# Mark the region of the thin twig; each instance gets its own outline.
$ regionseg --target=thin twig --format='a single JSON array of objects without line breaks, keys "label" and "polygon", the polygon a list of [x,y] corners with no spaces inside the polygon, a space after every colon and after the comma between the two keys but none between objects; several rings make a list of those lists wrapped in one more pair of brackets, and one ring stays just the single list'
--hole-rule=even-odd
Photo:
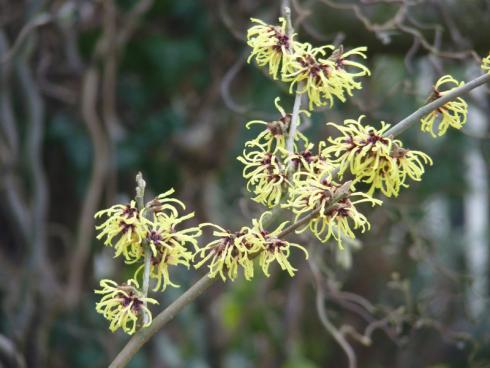
[{"label": "thin twig", "polygon": [[313,274],[315,280],[316,290],[316,306],[318,314],[322,323],[325,328],[337,342],[342,348],[346,354],[348,359],[348,368],[356,368],[357,366],[356,356],[351,346],[344,336],[330,321],[326,312],[324,305],[325,295],[320,276],[320,271],[315,263],[311,257],[309,261],[310,268]]},{"label": "thin twig", "polygon": [[13,45],[10,50],[6,53],[0,61],[1,64],[5,64],[9,63],[14,56],[15,56],[27,39],[29,34],[37,28],[47,24],[55,18],[51,14],[44,12],[39,14],[30,21],[23,27]]},{"label": "thin twig", "polygon": [[[151,253],[148,241],[143,241],[144,249],[144,267],[142,287],[142,291],[145,298],[147,297],[149,288],[150,275],[151,261]],[[145,208],[144,198],[146,183],[140,171],[136,176],[136,181],[137,185],[136,188],[136,199],[138,210],[141,211]],[[146,324],[148,323],[148,316],[149,315],[145,314],[143,323]],[[146,298],[143,306],[147,307]]]},{"label": "thin twig", "polygon": [[[29,211],[26,199],[21,195],[22,187],[19,183],[15,170],[17,164],[19,153],[19,134],[18,129],[19,125],[14,114],[13,103],[11,97],[11,84],[10,80],[12,71],[9,63],[0,66],[0,133],[5,139],[0,156],[0,166],[2,170],[2,174],[0,184],[0,194],[4,194],[4,203],[8,206],[11,216],[8,220],[12,220],[15,225],[17,233],[21,235],[24,242],[28,245],[30,237],[31,227]],[[0,55],[4,55],[8,49],[8,42],[4,31],[0,29]]]},{"label": "thin twig", "polygon": [[109,153],[107,145],[107,138],[106,133],[103,128],[97,110],[97,106],[99,73],[95,63],[87,70],[83,79],[82,88],[81,106],[83,119],[89,132],[93,147],[93,162],[90,180],[84,199],[82,209],[79,218],[75,248],[71,262],[72,266],[68,281],[68,289],[66,297],[66,301],[69,306],[75,305],[79,300],[84,270],[90,251],[90,242],[92,237],[94,225],[94,220],[93,215],[96,210],[100,200],[109,168]]},{"label": "thin twig", "polygon": [[28,65],[29,59],[34,52],[33,45],[29,45],[24,53],[17,63],[17,73],[22,89],[25,104],[24,108],[27,113],[27,117],[29,122],[27,140],[27,150],[29,169],[29,174],[33,184],[31,201],[32,205],[31,210],[31,221],[32,251],[33,263],[40,276],[45,276],[51,272],[46,262],[47,251],[46,246],[46,232],[45,232],[48,202],[48,190],[46,176],[43,169],[42,156],[42,143],[44,132],[44,102],[35,83],[30,69]]},{"label": "thin twig", "polygon": [[[297,88],[295,97],[291,119],[286,146],[287,151],[291,154],[295,153],[294,152],[294,142],[296,134],[299,118],[299,114],[301,106],[302,100],[302,96],[299,91],[302,87],[300,83]],[[282,5],[282,14],[286,21],[286,31],[289,38],[290,42],[292,42],[292,37],[294,33],[294,30],[291,19],[291,10],[290,5],[288,0],[283,0]]]},{"label": "thin twig", "polygon": [[232,82],[236,77],[240,70],[246,62],[246,55],[248,51],[247,49],[244,49],[239,57],[235,62],[228,70],[225,74],[220,84],[220,92],[223,100],[228,108],[234,112],[240,115],[244,114],[250,110],[247,106],[240,105],[234,100],[232,95],[230,91]]},{"label": "thin twig", "polygon": [[118,49],[124,48],[128,41],[131,37],[137,28],[140,23],[141,19],[144,15],[150,9],[153,4],[153,0],[141,0],[134,6],[124,18],[124,22],[125,26],[121,30],[117,38],[117,45]]},{"label": "thin twig", "polygon": [[[298,124],[300,107],[301,107],[302,95],[297,91],[296,93],[291,120],[290,127],[288,134],[288,136],[286,148],[287,149],[289,153],[294,153],[294,142]],[[297,87],[300,88],[302,87]]]},{"label": "thin twig", "polygon": [[5,336],[0,333],[0,361],[10,367],[25,368],[26,366],[25,358],[24,357],[17,348],[13,341],[12,341]]},{"label": "thin twig", "polygon": [[43,316],[42,320],[28,332],[27,342],[31,347],[28,361],[28,365],[44,365],[48,350],[48,333],[54,311],[58,306],[58,283],[48,258],[46,227],[48,213],[49,193],[47,180],[42,161],[42,145],[44,133],[45,105],[29,64],[36,50],[36,42],[34,36],[30,35],[23,41],[23,47],[19,47],[15,68],[20,85],[23,102],[22,106],[28,123],[26,131],[27,176],[30,180],[31,193],[28,200],[30,204],[30,250],[27,260],[29,269],[35,271],[26,277],[30,284],[28,290],[32,290],[36,306],[33,316],[34,320],[39,314]]},{"label": "thin twig", "polygon": [[[78,233],[75,250],[72,260],[72,267],[69,277],[66,301],[68,305],[75,305],[79,299],[84,268],[90,253],[90,240],[92,236],[94,223],[93,216],[102,195],[102,190],[107,179],[107,175],[111,168],[111,152],[109,147],[110,143],[97,110],[98,92],[100,77],[98,63],[105,58],[111,47],[109,36],[105,34],[99,38],[92,56],[92,60],[83,78],[81,105],[83,119],[87,126],[93,146],[93,164],[90,182],[87,189],[78,225]],[[141,18],[153,3],[153,0],[142,0],[133,7],[125,18],[125,27],[120,30],[118,34],[110,36],[116,39],[117,52],[121,52],[138,26]]]}]

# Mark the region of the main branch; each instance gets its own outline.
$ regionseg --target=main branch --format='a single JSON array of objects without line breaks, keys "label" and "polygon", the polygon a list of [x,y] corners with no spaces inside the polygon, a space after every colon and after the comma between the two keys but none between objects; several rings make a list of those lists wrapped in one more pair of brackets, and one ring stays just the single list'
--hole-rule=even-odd
[{"label": "main branch", "polygon": [[[206,274],[174,301],[155,318],[149,327],[141,329],[131,338],[123,349],[122,349],[108,368],[117,368],[124,367],[142,346],[155,334],[172,319],[186,306],[195,300],[201,294],[219,279],[209,277],[209,274]],[[278,238],[283,238],[297,229],[309,223],[310,220],[314,218],[319,214],[320,210],[316,209],[303,217],[286,228],[282,232],[278,234]],[[325,211],[329,211],[335,204],[348,194],[344,191],[340,191],[339,195],[333,198]]]},{"label": "main branch", "polygon": [[[109,367],[114,368],[124,367],[129,361],[147,341],[170,321],[186,306],[192,302],[201,294],[211,286],[218,279],[210,278],[208,274],[201,278],[157,316],[149,327],[140,330],[129,340],[125,346],[119,353]],[[449,102],[490,81],[490,75],[486,74],[475,79],[460,87],[456,88],[445,95],[419,109],[392,127],[386,134],[394,136],[398,135],[420,120],[425,115]],[[318,215],[320,210],[316,209],[291,225],[282,231],[278,236],[280,238],[284,237],[307,223]],[[333,198],[326,210],[327,211],[347,194],[342,193],[338,196]]]}]

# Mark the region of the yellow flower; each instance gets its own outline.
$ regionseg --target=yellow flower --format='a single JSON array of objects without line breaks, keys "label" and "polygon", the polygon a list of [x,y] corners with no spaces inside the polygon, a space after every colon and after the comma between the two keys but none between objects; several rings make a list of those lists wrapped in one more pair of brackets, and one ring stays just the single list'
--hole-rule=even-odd
[{"label": "yellow flower", "polygon": [[380,157],[378,165],[373,170],[366,170],[365,175],[361,177],[363,182],[371,185],[367,193],[368,195],[372,195],[377,188],[387,197],[394,197],[398,196],[401,187],[404,186],[402,180],[402,175],[396,162],[396,161],[389,157]]},{"label": "yellow flower", "polygon": [[267,24],[260,20],[252,18],[251,21],[256,24],[248,29],[247,36],[247,44],[253,49],[248,59],[248,62],[254,58],[259,66],[268,66],[269,74],[276,80],[280,71],[281,76],[288,71],[293,55],[302,47],[300,43],[294,41],[295,34],[288,36],[286,30],[286,22],[284,18],[279,18],[280,26],[274,26]]},{"label": "yellow flower", "polygon": [[[290,114],[286,114],[283,108],[279,104],[280,99],[278,96],[274,102],[279,112],[281,117],[277,120],[271,122],[267,122],[260,120],[249,121],[246,125],[248,130],[252,125],[265,125],[267,129],[262,131],[254,140],[247,142],[245,146],[259,146],[267,151],[275,153],[279,149],[286,149],[286,143],[290,127],[292,115]],[[301,132],[296,131],[295,141],[301,140],[305,146],[307,143],[307,139]],[[299,112],[307,116],[310,116],[310,112],[303,110]],[[298,118],[298,126],[301,122]],[[295,149],[298,146],[295,142]]]},{"label": "yellow flower", "polygon": [[396,162],[397,170],[400,176],[400,181],[404,187],[409,187],[405,182],[406,178],[408,177],[415,181],[421,181],[424,171],[425,173],[424,164],[432,165],[433,163],[431,158],[426,154],[424,152],[411,150],[402,148],[400,141],[394,148],[391,154],[392,158]]},{"label": "yellow flower", "polygon": [[407,177],[419,182],[424,172],[424,164],[432,164],[430,157],[421,151],[413,151],[403,148],[403,144],[400,140],[396,140],[383,136],[390,126],[382,122],[382,128],[378,130],[370,126],[363,126],[360,122],[363,117],[358,120],[345,120],[344,126],[328,123],[341,131],[342,136],[328,139],[331,145],[323,150],[325,156],[333,155],[332,163],[339,165],[339,177],[348,169],[355,177],[354,183],[361,181],[370,185],[367,195],[372,195],[377,188],[387,197],[398,196],[401,187],[409,187],[406,183]]},{"label": "yellow flower", "polygon": [[100,231],[96,238],[99,239],[105,237],[104,244],[115,248],[115,257],[122,255],[127,262],[131,263],[139,260],[143,253],[141,243],[146,234],[148,221],[143,217],[136,207],[135,201],[131,201],[129,204],[125,205],[118,204],[104,210],[99,211],[95,214],[95,218],[107,216],[107,220],[95,228]]},{"label": "yellow flower", "polygon": [[185,210],[185,204],[181,201],[175,198],[169,196],[175,192],[173,188],[157,196],[154,200],[150,202],[149,207],[155,214],[160,215],[160,214],[167,215],[172,215],[176,218],[178,215],[178,210],[176,207],[177,204],[181,209]]},{"label": "yellow flower", "polygon": [[310,143],[301,151],[292,153],[288,153],[289,155],[285,160],[286,163],[292,165],[293,170],[294,172],[307,171],[312,172],[318,174],[329,174],[335,167],[330,161],[328,157],[325,157],[322,153],[325,147],[325,142],[320,142],[318,145],[318,154],[313,153],[314,144]]},{"label": "yellow flower", "polygon": [[287,168],[281,162],[279,157],[275,154],[266,150],[261,146],[253,146],[249,152],[244,151],[242,156],[236,158],[245,165],[243,172],[243,176],[247,181],[247,190],[252,191],[256,195],[252,200],[270,207],[277,206],[287,188],[288,181],[287,176]]},{"label": "yellow flower", "polygon": [[302,250],[305,254],[305,258],[308,259],[308,253],[306,249],[300,245],[295,243],[291,243],[278,237],[278,236],[288,223],[287,221],[280,224],[274,231],[270,232],[264,229],[263,222],[264,218],[271,215],[271,212],[264,212],[259,219],[253,219],[251,231],[246,236],[249,242],[256,245],[260,250],[259,257],[259,264],[266,276],[270,276],[269,270],[270,266],[273,262],[277,262],[283,271],[287,271],[290,276],[294,276],[294,274],[297,269],[293,267],[289,261],[290,252],[292,247]]},{"label": "yellow flower", "polygon": [[[172,266],[182,265],[189,267],[193,252],[187,249],[187,244],[193,245],[194,249],[198,249],[197,238],[201,233],[200,228],[194,227],[181,230],[176,230],[177,225],[184,221],[193,217],[194,213],[189,214],[181,217],[177,217],[172,214],[168,215],[169,216],[160,214],[155,217],[155,221],[149,228],[146,238],[146,242],[152,251],[150,267],[150,278],[156,280],[154,291],[160,290],[164,291],[169,285],[173,287],[180,287],[170,280],[169,267]],[[144,269],[144,263],[135,272],[134,278],[137,279],[139,275]]]},{"label": "yellow flower", "polygon": [[[371,227],[366,217],[357,210],[356,205],[365,202],[371,203],[372,206],[382,204],[382,201],[372,198],[368,195],[360,192],[351,193],[342,186],[332,181],[330,177],[326,177],[309,172],[303,172],[295,175],[289,201],[284,207],[290,208],[295,215],[295,221],[297,221],[306,214],[314,210],[319,209],[319,213],[317,217],[312,218],[307,225],[297,231],[297,233],[303,232],[309,228],[314,235],[322,242],[325,242],[332,237],[337,240],[339,248],[342,248],[342,237],[348,237],[355,240],[354,230],[359,229],[363,232]],[[332,199],[342,195],[335,204],[330,204]],[[356,197],[360,199],[352,200]]]},{"label": "yellow flower", "polygon": [[481,67],[483,71],[489,74],[490,74],[490,51],[488,55],[488,56],[482,59],[482,62]]},{"label": "yellow flower", "polygon": [[339,125],[332,123],[327,123],[340,131],[342,136],[335,138],[328,137],[328,141],[331,145],[325,148],[322,153],[327,157],[334,154],[335,158],[331,161],[339,165],[339,176],[342,177],[343,173],[348,169],[357,177],[367,175],[369,171],[376,169],[380,162],[381,158],[388,158],[392,149],[392,140],[382,135],[388,130],[389,126],[383,122],[381,129],[377,130],[370,126],[362,126],[361,121],[365,116],[361,116],[358,121],[351,119],[345,120],[344,125]]},{"label": "yellow flower", "polygon": [[243,227],[239,232],[231,232],[224,229],[217,225],[209,223],[200,224],[201,227],[209,227],[214,228],[213,236],[217,238],[195,252],[194,257],[200,256],[201,260],[193,265],[197,269],[209,261],[209,277],[213,278],[218,274],[225,282],[227,278],[233,281],[237,277],[238,273],[239,267],[243,268],[245,279],[250,280],[254,274],[252,257],[259,249],[258,244],[249,242],[246,236],[250,229]]},{"label": "yellow flower", "polygon": [[[363,85],[355,79],[363,76],[370,75],[369,69],[360,63],[349,60],[346,58],[355,55],[366,58],[365,51],[368,50],[364,47],[360,47],[344,53],[342,46],[338,49],[331,45],[327,45],[319,48],[314,48],[309,44],[305,44],[291,64],[291,72],[285,75],[284,81],[291,82],[290,91],[292,93],[296,85],[302,83],[303,87],[298,87],[297,93],[307,93],[309,100],[309,109],[311,110],[316,106],[332,106],[335,98],[339,99],[342,103],[346,101],[346,94],[352,96],[354,90],[361,89]],[[328,50],[333,51],[328,58],[324,58]]]},{"label": "yellow flower", "polygon": [[100,281],[101,289],[93,291],[97,294],[103,294],[102,298],[96,305],[96,311],[104,316],[110,323],[109,329],[113,332],[120,328],[131,336],[136,330],[138,325],[138,321],[145,321],[143,327],[150,326],[152,319],[152,314],[146,306],[147,303],[155,304],[159,304],[155,299],[144,297],[138,290],[138,283],[134,280],[129,280],[127,284],[119,285],[111,280],[105,279]]},{"label": "yellow flower", "polygon": [[[343,47],[341,44],[338,49],[335,50],[329,58],[331,60],[335,63],[336,72],[342,77],[349,79],[353,77],[370,76],[370,70],[364,65],[358,62],[346,59],[354,55],[361,57],[363,59],[367,59],[365,52],[367,51],[367,47],[358,47],[346,52],[345,53]],[[346,67],[350,68],[349,72],[346,71]]]},{"label": "yellow flower", "polygon": [[[467,118],[468,107],[466,102],[462,97],[457,97],[456,99],[445,104],[427,115],[421,119],[421,130],[425,132],[429,132],[434,138],[445,134],[450,126],[456,129],[461,129],[466,122]],[[432,95],[428,98],[431,102],[443,96],[455,88],[462,86],[465,82],[459,82],[449,75],[445,75],[439,79],[434,87]],[[438,120],[438,125],[436,129],[435,125]],[[436,136],[436,130],[438,131]]]}]

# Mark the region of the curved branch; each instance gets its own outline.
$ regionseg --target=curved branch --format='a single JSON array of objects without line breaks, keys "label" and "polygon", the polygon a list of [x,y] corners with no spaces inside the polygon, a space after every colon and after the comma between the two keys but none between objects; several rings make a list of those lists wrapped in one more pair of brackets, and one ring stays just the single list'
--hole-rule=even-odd
[{"label": "curved branch", "polygon": [[[301,107],[302,101],[302,94],[299,92],[303,85],[299,83],[296,93],[293,108],[289,130],[286,144],[286,148],[289,153],[294,154],[294,142],[299,121],[299,115]],[[282,3],[282,9],[281,9],[283,17],[286,19],[286,31],[290,39],[293,37],[294,31],[293,25],[291,19],[291,11],[290,7],[289,0],[283,0]]]},{"label": "curved branch", "polygon": [[344,351],[348,359],[348,368],[357,368],[357,361],[355,353],[352,347],[346,339],[344,335],[332,324],[329,319],[324,306],[325,294],[321,284],[321,280],[319,276],[319,272],[316,266],[311,259],[309,263],[311,268],[314,275],[316,287],[316,308],[321,321],[324,327],[338,343]]},{"label": "curved branch", "polygon": [[50,273],[46,258],[47,254],[46,233],[45,229],[48,209],[48,200],[49,194],[46,176],[43,168],[42,157],[42,143],[44,132],[44,117],[45,109],[44,102],[39,92],[38,87],[33,78],[28,62],[34,51],[33,47],[28,47],[25,53],[17,62],[17,72],[24,98],[26,116],[28,120],[26,143],[29,173],[32,183],[31,214],[30,231],[32,238],[32,252],[33,262],[39,272],[39,276],[43,276]]},{"label": "curved branch", "polygon": [[123,349],[119,353],[109,366],[111,368],[124,367],[142,346],[157,332],[171,320],[186,306],[196,299],[201,294],[218,280],[215,278],[211,278],[206,275],[201,278],[163,311],[158,316],[153,319],[152,323],[148,328],[144,328],[140,330],[131,338]]},{"label": "curved branch", "polygon": [[[18,126],[13,109],[13,103],[10,95],[11,87],[10,79],[12,72],[10,64],[0,65],[0,136],[3,136],[0,157],[0,166],[2,170],[2,174],[0,182],[0,194],[4,194],[4,202],[8,207],[17,230],[26,244],[29,242],[31,223],[27,202],[21,193],[21,187],[18,182],[15,170],[18,158],[19,146],[19,137]],[[4,55],[8,49],[8,42],[4,31],[0,29],[0,55]]]},{"label": "curved branch", "polygon": [[[87,126],[93,146],[94,157],[91,178],[83,203],[81,214],[79,218],[76,248],[72,258],[72,266],[68,282],[68,290],[66,301],[69,306],[76,304],[79,297],[80,289],[83,276],[83,271],[90,253],[90,243],[93,232],[94,221],[93,216],[102,195],[102,191],[111,167],[111,153],[110,148],[111,142],[103,126],[104,121],[110,128],[111,119],[115,118],[113,87],[116,70],[115,60],[105,62],[104,97],[110,99],[104,101],[110,107],[104,106],[103,119],[99,117],[97,110],[98,90],[101,77],[98,67],[98,63],[108,57],[115,57],[114,53],[122,51],[139,24],[142,17],[153,4],[153,0],[142,0],[135,5],[125,17],[125,27],[115,34],[114,25],[109,23],[113,21],[115,9],[111,7],[111,3],[106,3],[106,19],[105,34],[101,36],[96,44],[91,64],[84,75],[82,86],[82,117]],[[110,44],[115,41],[115,45]]]},{"label": "curved branch", "polygon": [[90,249],[90,243],[93,232],[94,221],[93,216],[96,210],[102,194],[102,190],[109,166],[109,153],[107,145],[107,138],[96,110],[97,94],[99,74],[94,64],[87,71],[83,81],[82,90],[82,116],[90,135],[93,146],[93,157],[94,157],[91,177],[83,203],[81,214],[79,218],[78,230],[76,248],[73,254],[71,262],[72,268],[69,276],[68,285],[69,285],[66,299],[67,305],[73,305],[78,302],[80,286],[81,287],[83,272]]},{"label": "curved branch", "polygon": [[51,14],[47,13],[40,13],[28,23],[23,27],[11,48],[0,61],[1,64],[7,64],[18,52],[27,39],[30,33],[37,28],[47,24],[51,22],[54,18]]}]

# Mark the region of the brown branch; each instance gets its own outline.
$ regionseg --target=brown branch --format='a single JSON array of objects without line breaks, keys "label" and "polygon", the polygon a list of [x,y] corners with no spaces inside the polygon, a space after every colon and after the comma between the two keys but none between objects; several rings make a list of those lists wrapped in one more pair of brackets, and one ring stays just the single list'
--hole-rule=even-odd
[{"label": "brown branch", "polygon": [[117,37],[117,46],[119,50],[123,49],[131,37],[141,21],[141,17],[150,9],[153,4],[153,0],[142,0],[138,2],[124,18],[123,23],[125,26],[120,32]]},{"label": "brown branch", "polygon": [[230,91],[232,82],[236,77],[241,69],[245,65],[248,51],[246,48],[235,62],[226,72],[221,81],[220,86],[220,91],[222,99],[225,103],[226,107],[237,114],[242,115],[246,113],[250,110],[248,107],[238,104],[234,99]]},{"label": "brown branch", "polygon": [[0,64],[5,64],[9,63],[12,59],[18,52],[24,44],[31,32],[37,28],[47,24],[53,20],[53,16],[48,13],[40,13],[25,25],[21,30],[18,36],[10,50],[5,54],[0,61]]},{"label": "brown branch", "polygon": [[[200,279],[192,286],[173,302],[155,318],[152,323],[148,328],[144,328],[139,331],[133,336],[119,353],[111,364],[109,368],[123,367],[127,364],[137,351],[155,334],[171,320],[186,306],[192,302],[215,282],[219,279],[211,278],[208,273]],[[318,208],[289,226],[282,231],[276,237],[283,238],[297,229],[308,223],[319,214],[320,209]],[[325,209],[326,213],[339,201],[347,196],[346,192],[339,188],[340,194],[333,198]]]},{"label": "brown branch", "polygon": [[96,44],[91,64],[85,74],[82,86],[82,116],[87,126],[93,145],[93,164],[91,178],[83,204],[78,226],[76,248],[71,261],[72,266],[68,283],[67,303],[72,306],[77,303],[79,297],[83,275],[83,271],[89,256],[89,248],[93,233],[94,222],[93,215],[97,209],[108,174],[111,168],[111,142],[103,128],[103,123],[97,113],[98,90],[100,79],[98,64],[100,60],[105,60],[105,56],[109,55],[110,60],[105,63],[103,93],[103,119],[107,128],[115,116],[115,81],[117,69],[116,60],[116,54],[121,52],[136,29],[142,16],[153,4],[153,0],[143,0],[138,2],[126,16],[123,23],[124,27],[115,35],[114,23],[115,9],[109,3],[105,3],[106,10],[104,33]]},{"label": "brown branch", "polygon": [[[418,4],[417,2],[410,3],[406,1],[392,2],[393,4],[398,3],[400,4],[399,8],[395,15],[382,24],[373,23],[364,13],[361,6],[352,3],[348,4],[342,3],[338,3],[332,0],[317,0],[334,9],[352,11],[358,20],[360,20],[368,31],[376,33],[380,33],[397,30],[401,31],[408,34],[417,39],[424,48],[431,53],[437,56],[447,58],[463,60],[468,58],[468,56],[472,56],[475,60],[479,60],[479,58],[475,51],[470,49],[456,52],[441,51],[438,47],[432,45],[420,31],[415,28],[411,27],[404,22],[407,20],[414,22],[413,18],[408,14],[408,8]],[[441,27],[435,27],[438,29]]]},{"label": "brown branch", "polygon": [[[14,115],[12,102],[10,94],[11,89],[10,78],[12,70],[9,63],[0,65],[0,125],[1,133],[5,138],[2,147],[0,159],[0,166],[2,169],[0,191],[4,192],[5,202],[12,215],[11,217],[16,227],[24,242],[28,245],[29,239],[30,219],[27,204],[21,193],[21,187],[19,184],[14,172],[18,157],[19,149],[19,134],[17,128],[18,126]],[[0,30],[0,55],[6,54],[8,47],[8,43],[4,32]]]},{"label": "brown branch", "polygon": [[323,287],[322,282],[320,271],[315,263],[311,257],[309,261],[310,268],[313,274],[315,282],[316,288],[316,304],[317,312],[324,327],[337,342],[341,347],[344,351],[348,359],[348,368],[357,368],[357,361],[355,353],[352,347],[341,332],[335,327],[329,319],[326,310],[324,306],[325,294]]},{"label": "brown branch", "polygon": [[[121,139],[122,129],[120,125],[116,110],[116,93],[118,61],[118,57],[119,49],[116,43],[117,39],[116,18],[117,14],[114,0],[107,0],[103,3],[104,7],[104,20],[103,24],[104,34],[104,44],[105,44],[103,60],[102,93],[102,114],[105,125],[111,138],[110,142]],[[125,44],[119,46],[122,48]]]},{"label": "brown branch", "polygon": [[96,211],[99,204],[107,172],[109,168],[109,153],[107,145],[107,138],[96,110],[99,74],[94,64],[86,72],[83,80],[81,101],[82,107],[82,116],[88,130],[93,146],[93,163],[91,177],[83,202],[81,213],[79,219],[75,249],[71,261],[71,271],[69,275],[66,301],[69,306],[73,306],[78,302],[79,294],[81,288],[83,273],[89,253],[89,248],[93,233],[94,223],[93,215]]},{"label": "brown branch", "polygon": [[374,32],[383,32],[391,30],[405,17],[406,11],[408,5],[404,3],[400,6],[396,14],[391,18],[385,22],[381,24],[372,23],[372,21],[366,16],[364,14],[361,7],[355,4],[341,4],[331,0],[319,0],[319,1],[332,8],[340,10],[346,10],[354,12],[355,16],[361,21],[367,30]]},{"label": "brown branch", "polygon": [[25,368],[26,364],[25,360],[21,353],[17,349],[13,341],[4,336],[0,334],[0,365],[13,368]]},{"label": "brown branch", "polygon": [[27,37],[22,48],[18,53],[15,68],[22,96],[22,104],[26,122],[26,173],[29,180],[30,193],[29,204],[30,202],[29,254],[27,260],[28,266],[31,271],[26,278],[29,284],[28,289],[34,296],[36,303],[36,308],[31,318],[30,325],[27,330],[26,342],[32,350],[28,357],[28,364],[37,365],[44,365],[48,348],[48,333],[54,311],[58,306],[58,286],[53,268],[48,259],[47,238],[46,234],[48,210],[48,198],[49,194],[46,177],[43,167],[42,143],[44,136],[44,102],[32,73],[30,62],[35,50],[35,37]]},{"label": "brown branch", "polygon": [[38,277],[51,274],[49,267],[47,264],[46,232],[48,197],[48,191],[46,178],[43,169],[42,156],[42,143],[44,132],[44,103],[37,87],[33,79],[30,68],[27,63],[33,51],[33,45],[29,45],[27,52],[17,61],[17,72],[24,97],[23,99],[28,122],[27,129],[27,163],[32,185],[32,191],[30,233],[32,251],[33,263],[37,269]]}]

